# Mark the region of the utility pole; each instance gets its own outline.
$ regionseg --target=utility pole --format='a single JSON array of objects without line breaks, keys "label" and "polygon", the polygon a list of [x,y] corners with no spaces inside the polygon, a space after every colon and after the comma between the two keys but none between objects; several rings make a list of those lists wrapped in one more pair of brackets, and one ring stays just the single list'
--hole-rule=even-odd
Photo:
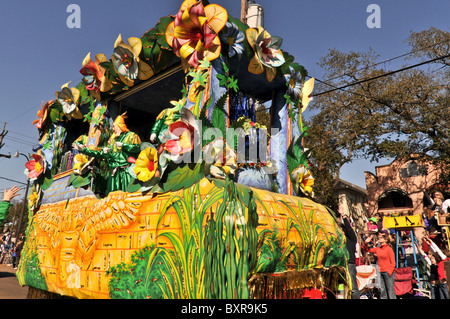
[{"label": "utility pole", "polygon": [[248,7],[248,0],[241,0],[241,21],[246,24],[246,19]]},{"label": "utility pole", "polygon": [[[16,229],[16,238],[19,238],[21,227],[22,223],[23,215],[25,215],[27,211],[27,206],[28,192],[30,184],[30,180],[31,179],[27,178],[27,183],[24,200],[23,199],[23,204],[22,211],[19,217],[19,220],[18,225]],[[28,163],[30,160],[28,156],[24,154],[17,151],[14,156],[16,158],[17,158],[21,155],[25,157]],[[13,228],[14,226],[14,224],[15,220],[13,223]]]},{"label": "utility pole", "polygon": [[[0,150],[4,145],[3,141],[4,137],[8,134],[8,132],[6,129],[5,131],[6,123],[5,121],[2,132],[0,134]],[[0,157],[11,158],[11,155],[8,155],[0,154]]]}]

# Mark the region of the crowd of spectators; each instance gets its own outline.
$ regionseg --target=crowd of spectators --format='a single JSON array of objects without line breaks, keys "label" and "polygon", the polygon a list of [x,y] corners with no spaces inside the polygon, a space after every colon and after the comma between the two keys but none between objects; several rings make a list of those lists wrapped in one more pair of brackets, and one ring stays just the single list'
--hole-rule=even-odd
[{"label": "crowd of spectators", "polygon": [[0,264],[4,264],[8,265],[13,266],[14,269],[17,269],[20,258],[20,255],[23,247],[24,241],[24,237],[21,233],[17,239],[16,239],[8,228],[2,235],[0,239]]},{"label": "crowd of spectators", "polygon": [[[384,227],[384,217],[391,217],[376,213],[368,219],[365,231],[358,233],[354,251],[354,266],[358,269],[359,266],[373,266],[376,270],[376,277],[368,286],[371,298],[389,299],[410,298],[425,296],[432,299],[449,299],[446,271],[444,267],[444,261],[450,261],[448,230],[446,224],[450,224],[450,215],[446,215],[450,209],[450,199],[445,200],[441,192],[435,192],[431,204],[425,207],[423,214],[423,227],[414,227],[410,230],[398,230]],[[411,266],[412,272],[412,285],[415,289],[404,295],[397,295],[394,290],[395,278],[395,271]],[[365,294],[362,290],[357,293],[353,292],[353,297],[356,299]],[[353,260],[353,254],[352,249],[348,249],[351,256],[349,260]],[[344,220],[347,216],[340,215]],[[400,236],[399,241],[396,236]]]}]

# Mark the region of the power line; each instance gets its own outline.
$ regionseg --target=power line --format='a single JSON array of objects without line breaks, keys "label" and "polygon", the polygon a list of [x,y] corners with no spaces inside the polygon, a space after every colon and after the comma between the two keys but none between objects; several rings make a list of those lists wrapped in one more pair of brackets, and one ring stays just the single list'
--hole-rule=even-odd
[{"label": "power line", "polygon": [[25,183],[11,179],[4,177],[0,176],[0,179],[6,180],[11,182],[18,183],[24,185],[26,185],[26,183]]},{"label": "power line", "polygon": [[29,112],[34,109],[36,109],[36,106],[33,106],[28,109],[27,109],[21,113],[20,113],[11,119],[5,122],[7,123],[12,122],[21,117],[25,114]]},{"label": "power line", "polygon": [[351,83],[343,86],[332,89],[327,91],[311,95],[314,97],[333,92],[337,90],[341,90],[345,88],[360,84],[377,79],[395,74],[406,70],[410,69],[433,62],[450,57],[450,53],[449,55],[439,57],[429,60],[400,69],[393,71],[388,72],[377,76],[357,81]]},{"label": "power line", "polygon": [[326,80],[326,82],[332,81],[332,80],[343,77],[344,76],[349,76],[357,72],[365,70],[384,63],[392,61],[405,56],[413,54],[418,52],[450,41],[450,40],[444,40],[444,41],[419,49],[391,58],[388,59],[374,64],[369,66],[358,69],[352,72],[343,74]]},{"label": "power line", "polygon": [[9,129],[8,128],[8,132],[11,133],[23,136],[24,137],[26,137],[32,139],[36,139],[36,137],[34,136],[32,136],[34,137],[30,136],[17,132],[13,131]]},{"label": "power line", "polygon": [[35,142],[37,143],[32,143],[32,142],[16,138],[12,137],[5,137],[5,140],[9,140],[20,144],[31,146],[34,146],[39,143]]},{"label": "power line", "polygon": [[[312,76],[308,76],[311,77],[312,77],[317,81],[328,86],[339,89],[347,93],[348,93],[366,98],[375,102],[379,103],[379,101],[374,99],[372,96],[367,96],[367,95],[356,92],[349,90],[341,89],[337,86],[326,82],[321,80],[316,77]],[[416,104],[418,103],[416,102],[409,102],[401,101],[401,103]],[[391,99],[388,101],[396,102],[398,101],[396,101]],[[434,72],[433,70],[432,72]]]}]

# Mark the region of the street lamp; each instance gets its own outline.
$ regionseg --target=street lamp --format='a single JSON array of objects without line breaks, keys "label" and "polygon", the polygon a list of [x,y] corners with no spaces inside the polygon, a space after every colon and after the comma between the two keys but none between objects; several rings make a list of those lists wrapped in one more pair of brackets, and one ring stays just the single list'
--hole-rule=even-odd
[{"label": "street lamp", "polygon": [[14,155],[15,158],[17,158],[21,155],[25,157],[27,159],[27,163],[29,161],[29,157],[28,156],[24,154],[19,152],[20,151],[16,151],[16,153]]},{"label": "street lamp", "polygon": [[[27,179],[27,183],[25,195],[25,199],[24,200],[22,213],[20,216],[19,222],[18,225],[18,230],[15,235],[18,236],[17,232],[20,231],[21,226],[22,222],[22,218],[26,211],[27,205],[27,198],[30,181],[28,177]],[[28,163],[29,161],[29,157],[26,155],[17,151],[16,152],[14,155],[14,158],[19,158],[20,155],[24,156],[27,160]],[[13,224],[14,226],[14,222],[13,220]],[[19,237],[15,237],[17,238]],[[15,217],[14,218],[15,220]]]}]

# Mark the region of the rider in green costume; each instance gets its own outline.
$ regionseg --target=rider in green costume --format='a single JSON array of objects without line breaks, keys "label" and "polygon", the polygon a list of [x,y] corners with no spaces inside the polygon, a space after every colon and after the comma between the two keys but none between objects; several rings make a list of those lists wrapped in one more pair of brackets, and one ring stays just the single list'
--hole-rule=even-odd
[{"label": "rider in green costume", "polygon": [[91,150],[83,145],[82,147],[78,146],[80,152],[86,155],[106,160],[110,172],[107,179],[107,187],[106,192],[107,194],[114,191],[126,191],[127,188],[132,178],[128,171],[130,164],[128,161],[129,156],[136,158],[139,154],[141,141],[138,135],[128,130],[128,129],[125,123],[125,114],[117,117],[113,124],[113,128],[114,132],[109,140],[107,147],[103,148],[103,150]]}]

